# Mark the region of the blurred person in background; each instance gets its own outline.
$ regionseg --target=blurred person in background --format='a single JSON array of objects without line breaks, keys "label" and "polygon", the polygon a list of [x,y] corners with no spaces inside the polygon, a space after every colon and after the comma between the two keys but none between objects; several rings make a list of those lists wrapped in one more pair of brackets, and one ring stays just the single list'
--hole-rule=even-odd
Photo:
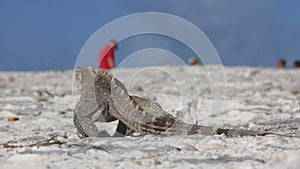
[{"label": "blurred person in background", "polygon": [[114,55],[114,50],[118,49],[117,48],[117,42],[115,40],[111,40],[100,50],[99,54],[98,63],[98,69],[105,69],[107,70],[115,68]]},{"label": "blurred person in background", "polygon": [[280,59],[278,62],[277,67],[280,69],[285,69],[286,67],[286,61],[284,59]]},{"label": "blurred person in background", "polygon": [[194,65],[199,65],[198,59],[195,57],[191,57],[189,60],[189,64],[193,66]]},{"label": "blurred person in background", "polygon": [[299,69],[300,67],[300,61],[299,60],[296,60],[295,62],[294,60],[293,69]]}]

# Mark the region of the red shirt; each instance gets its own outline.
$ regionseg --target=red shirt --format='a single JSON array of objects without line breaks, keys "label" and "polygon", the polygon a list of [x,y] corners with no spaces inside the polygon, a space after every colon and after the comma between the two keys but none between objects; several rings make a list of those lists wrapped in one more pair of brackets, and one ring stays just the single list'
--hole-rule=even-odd
[{"label": "red shirt", "polygon": [[109,44],[106,45],[100,50],[99,55],[98,65],[98,69],[111,69],[112,67],[111,68],[108,62],[109,57],[110,58],[114,59],[114,52],[113,47]]}]

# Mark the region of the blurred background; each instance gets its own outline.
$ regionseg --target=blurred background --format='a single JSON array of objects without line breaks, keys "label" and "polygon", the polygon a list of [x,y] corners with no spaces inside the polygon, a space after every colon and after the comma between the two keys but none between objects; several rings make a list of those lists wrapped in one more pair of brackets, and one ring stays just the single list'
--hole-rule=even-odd
[{"label": "blurred background", "polygon": [[[291,68],[294,60],[300,60],[300,1],[294,0],[283,1],[279,0],[253,0],[249,1],[231,0],[224,1],[210,0],[191,0],[187,1],[179,0],[153,0],[149,1],[133,0],[93,0],[84,2],[77,0],[55,0],[49,1],[29,0],[25,1],[11,0],[0,0],[0,70],[18,70],[22,71],[33,70],[68,70],[73,68],[80,51],[84,44],[93,33],[106,24],[123,16],[139,12],[163,12],[179,16],[193,23],[209,37],[218,52],[222,62],[226,66],[255,66],[276,67],[278,59],[283,58],[287,60],[287,67]],[[174,53],[186,62],[194,53],[182,44],[171,38],[154,35],[142,35],[132,37],[121,42],[115,54],[117,66],[127,56],[138,50],[148,48],[160,48]],[[96,63],[98,55],[94,57]]]}]

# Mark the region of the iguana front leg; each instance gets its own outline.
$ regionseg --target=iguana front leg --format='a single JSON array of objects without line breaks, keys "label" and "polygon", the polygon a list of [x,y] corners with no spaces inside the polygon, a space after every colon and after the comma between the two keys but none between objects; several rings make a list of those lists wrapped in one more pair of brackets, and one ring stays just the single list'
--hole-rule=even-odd
[{"label": "iguana front leg", "polygon": [[[94,137],[105,136],[109,136],[109,134],[105,131],[99,131],[96,125],[95,126],[95,121],[98,121],[100,116],[102,115],[102,111],[105,111],[105,108],[102,108],[102,110],[96,107],[94,109],[88,108],[84,105],[77,105],[75,109],[74,118],[73,120],[76,127],[81,137]],[[87,111],[90,110],[90,111],[88,114]]]},{"label": "iguana front leg", "polygon": [[[111,105],[106,102],[102,102],[101,104],[97,103],[97,105],[93,99],[87,99],[83,100],[82,98],[77,104],[75,108],[73,121],[81,137],[106,137],[110,136],[107,132],[103,130],[99,130],[95,124],[95,122],[109,122],[117,120],[115,117],[111,116],[109,112],[113,112],[117,110]],[[132,134],[129,129],[125,124],[120,121],[119,120],[118,126],[114,135],[116,137],[118,137]]]},{"label": "iguana front leg", "polygon": [[83,117],[79,118],[75,113],[74,118],[74,123],[81,138],[86,137],[96,137],[100,134],[99,133],[97,126],[94,123],[90,118]]}]

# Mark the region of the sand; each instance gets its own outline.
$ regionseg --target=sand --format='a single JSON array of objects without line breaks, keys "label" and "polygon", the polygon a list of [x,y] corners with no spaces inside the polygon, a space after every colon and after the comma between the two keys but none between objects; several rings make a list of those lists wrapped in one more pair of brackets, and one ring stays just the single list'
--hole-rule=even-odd
[{"label": "sand", "polygon": [[[300,71],[290,70],[279,70],[267,68],[225,67],[223,71],[219,66],[197,67],[162,67],[158,69],[119,69],[112,72],[125,84],[131,94],[151,98],[160,104],[165,110],[187,122],[219,127],[232,128],[257,129],[285,132],[294,132],[295,137],[286,137],[274,135],[251,137],[236,137],[230,138],[223,135],[208,136],[196,135],[189,136],[181,135],[166,137],[153,136],[149,135],[144,136],[136,135],[128,137],[105,137],[80,139],[73,123],[73,110],[79,96],[75,89],[72,95],[72,71],[54,72],[0,72],[0,144],[14,145],[19,147],[10,148],[2,145],[0,149],[0,169],[31,168],[161,168],[277,168],[300,168]],[[97,124],[112,134],[115,128],[116,122],[109,124]],[[40,143],[39,146],[21,146]],[[40,142],[52,139],[48,144]],[[226,78],[226,85],[224,81],[224,73]]]}]

